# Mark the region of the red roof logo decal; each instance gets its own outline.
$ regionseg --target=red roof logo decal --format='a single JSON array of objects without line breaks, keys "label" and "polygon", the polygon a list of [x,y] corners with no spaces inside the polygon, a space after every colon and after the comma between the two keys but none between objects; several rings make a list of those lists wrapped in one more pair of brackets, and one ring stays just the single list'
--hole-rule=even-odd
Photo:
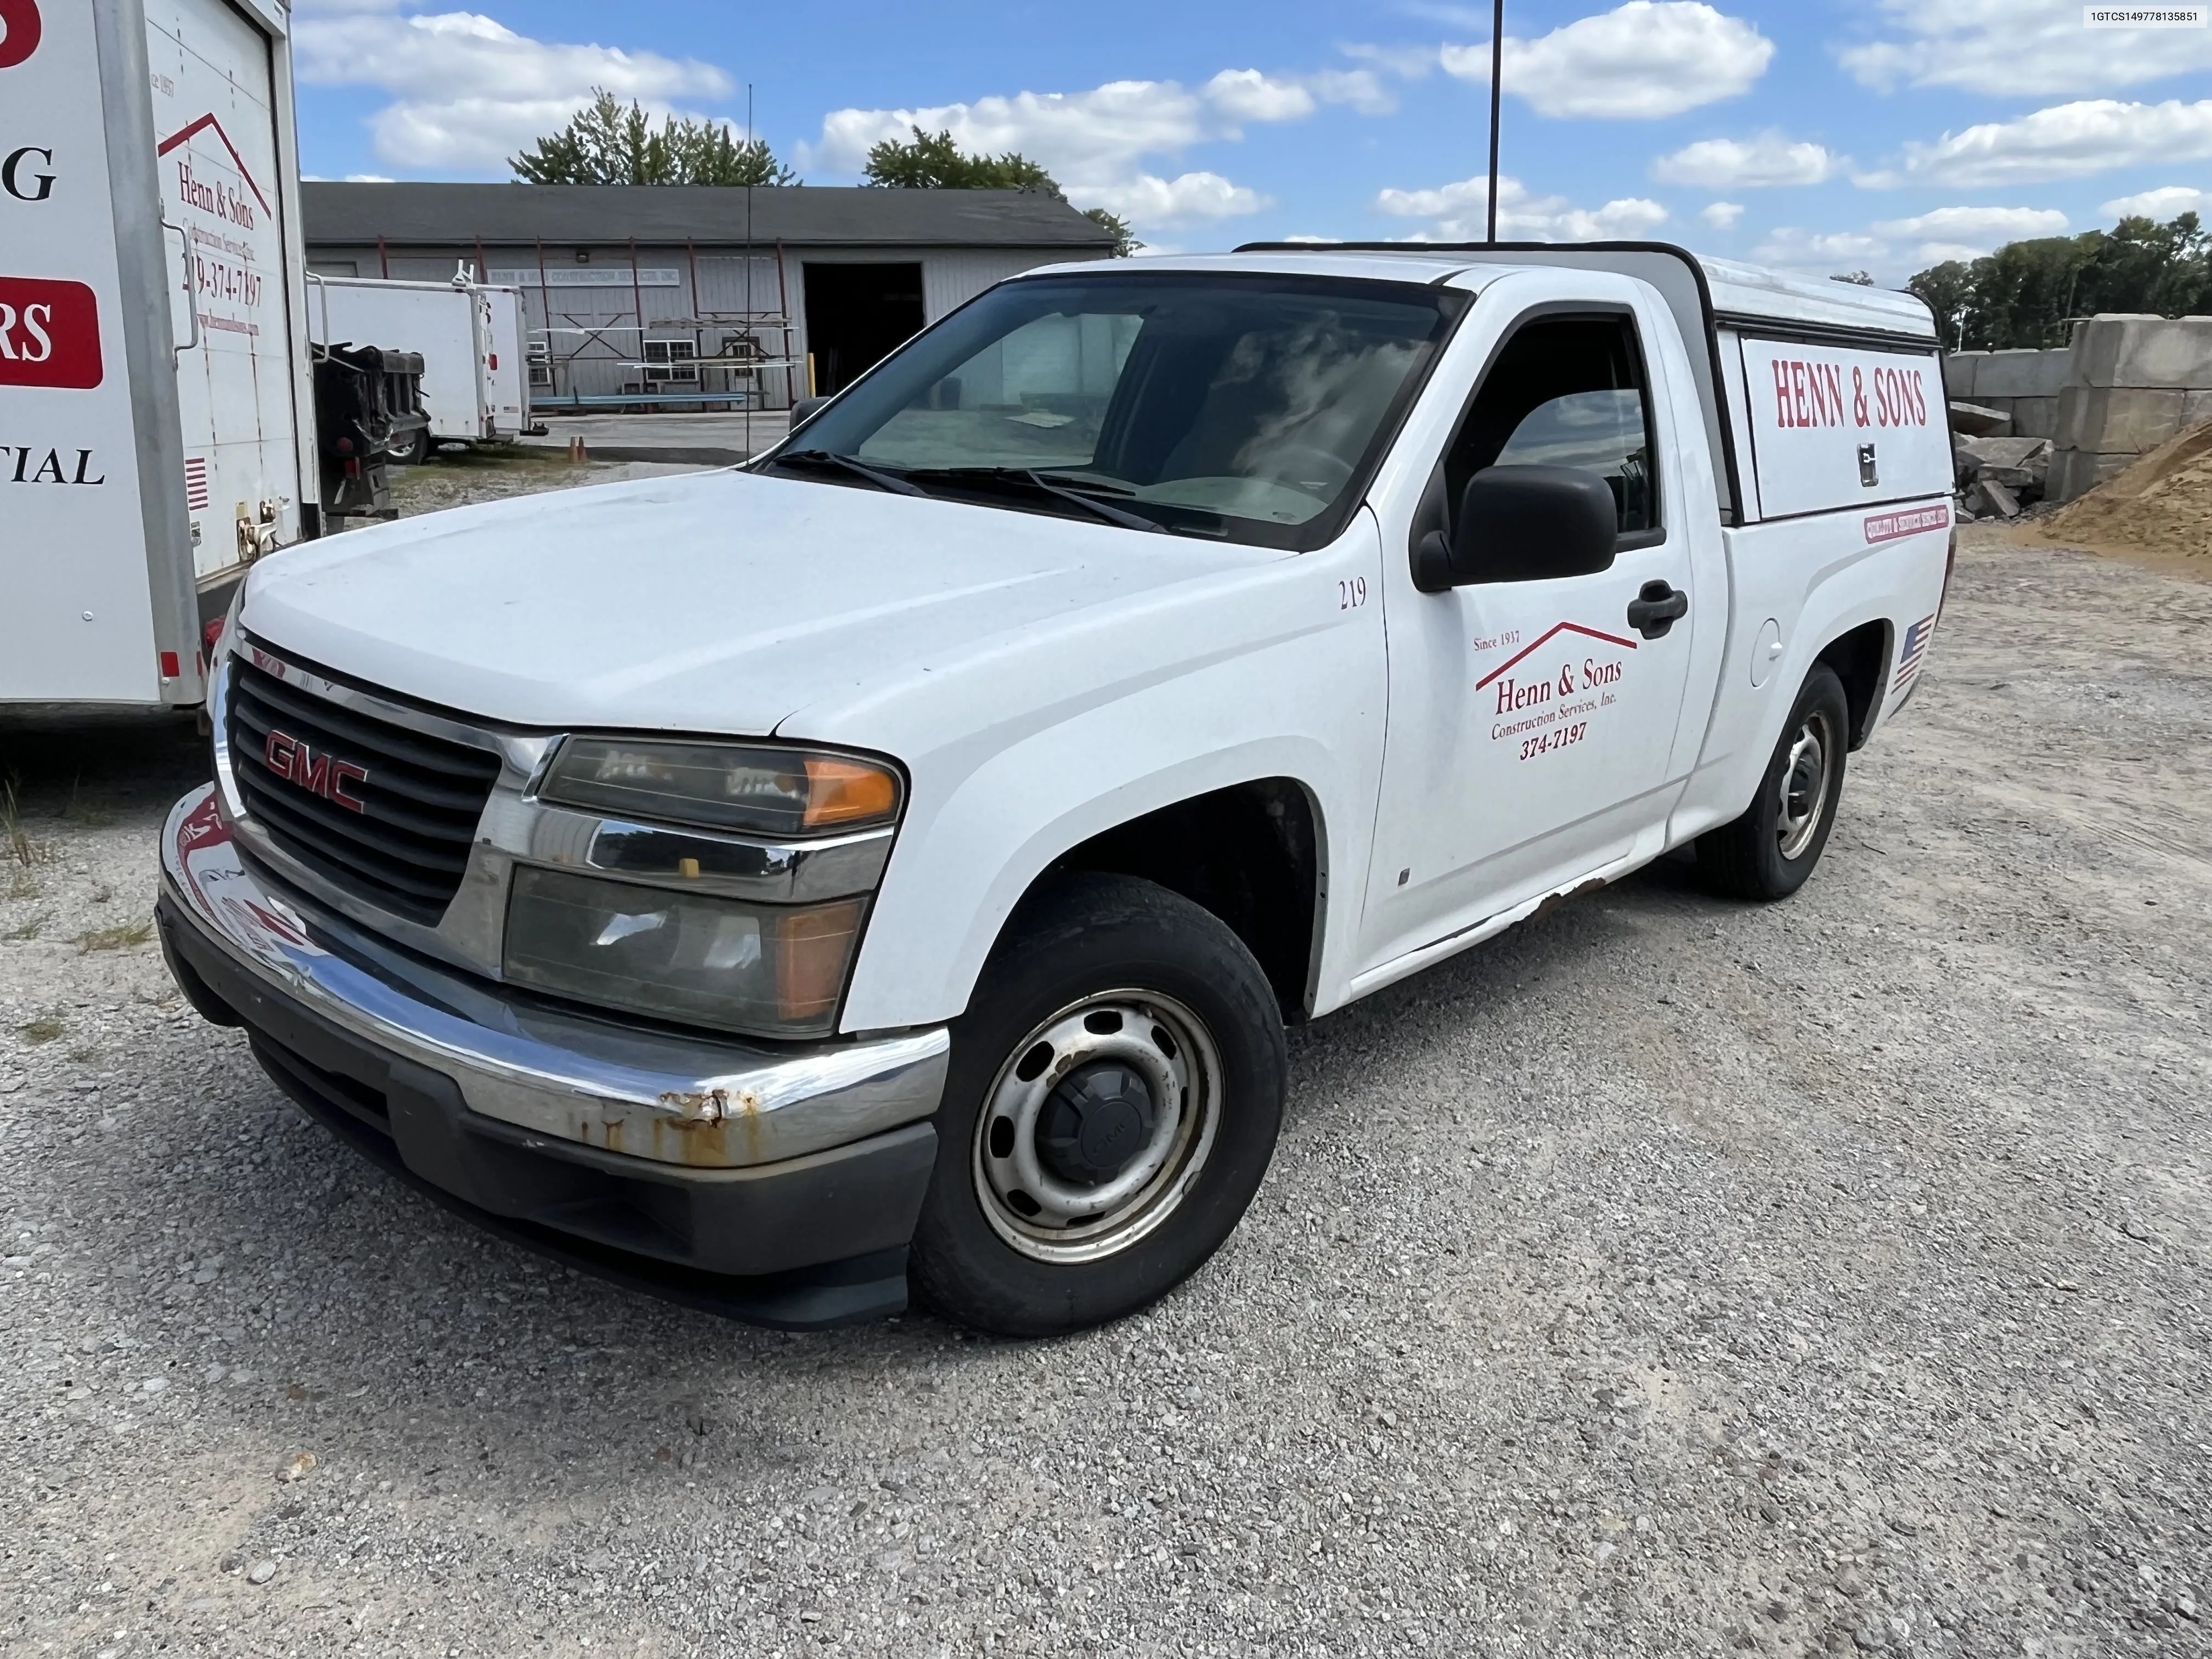
[{"label": "red roof logo decal", "polygon": [[1638,641],[1612,635],[1574,623],[1563,621],[1548,630],[1537,640],[1480,680],[1474,689],[1479,690],[1487,688],[1492,683],[1563,632],[1571,632],[1632,650],[1638,649]]},{"label": "red roof logo decal", "polygon": [[[203,131],[212,130],[229,155],[239,173],[264,211],[273,213],[274,210],[242,156],[215,115],[210,112],[200,117],[157,145],[157,156],[166,156]],[[0,0],[0,7],[3,7],[9,0]]]}]

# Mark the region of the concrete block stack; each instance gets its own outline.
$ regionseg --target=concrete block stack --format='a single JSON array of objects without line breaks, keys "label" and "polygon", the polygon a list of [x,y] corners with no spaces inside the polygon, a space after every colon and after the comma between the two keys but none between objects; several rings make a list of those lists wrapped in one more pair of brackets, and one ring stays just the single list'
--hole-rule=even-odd
[{"label": "concrete block stack", "polygon": [[1946,381],[1948,399],[1992,410],[2010,418],[2004,435],[2055,440],[2057,436],[2061,392],[2068,379],[2070,351],[2063,348],[2045,350],[2023,349],[1958,353],[1946,360]]},{"label": "concrete block stack", "polygon": [[2048,477],[2047,497],[2060,503],[2074,500],[2192,426],[2212,419],[2212,317],[2166,318],[2106,313],[2075,325],[2065,383],[2058,394],[2057,429]]}]

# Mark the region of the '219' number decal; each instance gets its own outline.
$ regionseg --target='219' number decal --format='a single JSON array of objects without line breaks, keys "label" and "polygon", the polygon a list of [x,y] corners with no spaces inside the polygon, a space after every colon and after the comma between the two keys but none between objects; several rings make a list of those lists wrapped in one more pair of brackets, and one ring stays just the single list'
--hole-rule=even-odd
[{"label": "'219' number decal", "polygon": [[1346,580],[1339,580],[1336,584],[1340,603],[1340,611],[1360,608],[1367,603],[1368,585],[1364,576]]}]

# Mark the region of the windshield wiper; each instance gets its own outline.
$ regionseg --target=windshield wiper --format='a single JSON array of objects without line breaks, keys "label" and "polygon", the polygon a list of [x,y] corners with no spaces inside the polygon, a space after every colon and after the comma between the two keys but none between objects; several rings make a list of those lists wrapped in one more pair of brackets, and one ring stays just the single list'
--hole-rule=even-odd
[{"label": "windshield wiper", "polygon": [[1031,472],[1037,478],[1078,489],[1082,493],[1133,498],[1137,491],[1127,485],[1086,474],[1057,470],[1035,469]]},{"label": "windshield wiper", "polygon": [[1066,487],[1035,469],[1013,466],[969,466],[915,469],[916,476],[951,483],[1024,484],[1038,492],[1076,506],[1094,517],[1121,527],[1157,533],[1172,533],[1160,522],[1122,509],[1078,489]]},{"label": "windshield wiper", "polygon": [[925,496],[929,493],[902,476],[873,467],[851,456],[820,449],[805,449],[777,453],[765,459],[769,466],[795,463],[803,467],[838,470],[862,478],[882,490],[907,495]]}]

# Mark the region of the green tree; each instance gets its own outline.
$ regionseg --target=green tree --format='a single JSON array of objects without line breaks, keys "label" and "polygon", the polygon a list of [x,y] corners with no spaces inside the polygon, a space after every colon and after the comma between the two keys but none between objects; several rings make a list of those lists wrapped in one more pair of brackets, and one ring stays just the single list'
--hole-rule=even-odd
[{"label": "green tree", "polygon": [[[863,169],[866,185],[878,187],[924,189],[998,189],[1037,191],[1065,201],[1065,192],[1042,165],[1012,150],[994,155],[962,152],[948,129],[930,134],[915,125],[911,141],[886,139],[871,147]],[[1084,216],[1115,236],[1114,257],[1127,257],[1143,246],[1124,219],[1103,208],[1083,210]]]},{"label": "green tree", "polygon": [[657,131],[635,100],[626,109],[609,91],[595,88],[592,100],[560,131],[538,139],[532,149],[512,159],[511,164],[519,179],[533,184],[775,185],[799,184],[797,173],[777,160],[764,139],[739,142],[724,123],[667,116]]},{"label": "green tree", "polygon": [[1907,289],[1923,299],[1932,311],[1945,351],[1961,350],[1961,332],[1972,294],[1972,270],[1964,261],[1948,260],[1915,275],[1907,282]]},{"label": "green tree", "polygon": [[1034,191],[1060,197],[1060,188],[1042,166],[1011,150],[996,156],[963,153],[947,130],[930,134],[914,125],[912,142],[886,139],[871,147],[863,169],[868,185],[899,188],[1001,189]]},{"label": "green tree", "polygon": [[1832,280],[1858,286],[1871,287],[1875,285],[1873,276],[1863,269],[1849,272],[1832,274]]},{"label": "green tree", "polygon": [[2212,310],[2212,245],[2195,213],[2185,213],[2162,226],[2146,217],[2124,218],[2112,230],[2013,242],[1969,264],[1950,260],[1915,275],[1906,285],[1931,304],[1950,349],[1987,349],[2055,347],[2066,343],[2073,320],[2100,313],[2121,312],[2177,316]]},{"label": "green tree", "polygon": [[1083,216],[1111,234],[1115,238],[1112,258],[1128,258],[1146,245],[1134,236],[1128,222],[1103,207],[1082,210]]}]

